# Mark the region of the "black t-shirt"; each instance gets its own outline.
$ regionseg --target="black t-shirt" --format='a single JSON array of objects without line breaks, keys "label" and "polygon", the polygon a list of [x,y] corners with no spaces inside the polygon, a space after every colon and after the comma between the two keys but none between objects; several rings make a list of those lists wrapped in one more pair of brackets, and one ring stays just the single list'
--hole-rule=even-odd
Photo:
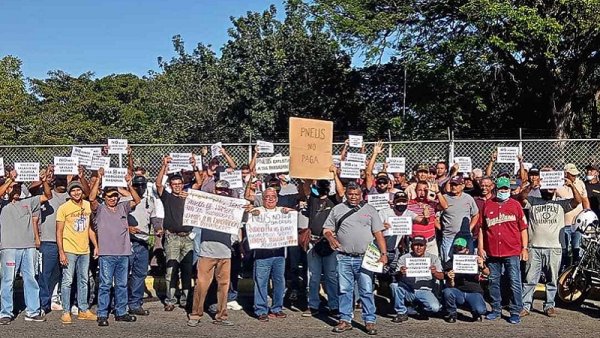
[{"label": "black t-shirt", "polygon": [[[479,274],[456,274],[454,279],[455,285],[454,287],[463,292],[472,293],[479,293],[483,294],[484,292],[479,282]],[[444,271],[449,271],[453,269],[453,261],[451,260],[444,264]]]},{"label": "black t-shirt", "polygon": [[598,183],[593,184],[593,183],[586,182],[585,185],[588,197],[590,203],[590,207],[596,214],[600,216],[600,182]]},{"label": "black t-shirt", "polygon": [[323,199],[311,194],[308,200],[307,204],[306,215],[309,220],[308,226],[311,230],[312,235],[319,236],[322,234],[323,229],[323,225],[328,217],[333,207],[339,203],[337,199],[336,195],[331,195]]},{"label": "black t-shirt", "polygon": [[164,229],[174,233],[181,232],[192,232],[192,226],[183,226],[183,215],[184,211],[185,199],[176,196],[169,192],[165,189],[161,195],[160,194],[160,199],[164,206],[164,218],[163,225]]}]

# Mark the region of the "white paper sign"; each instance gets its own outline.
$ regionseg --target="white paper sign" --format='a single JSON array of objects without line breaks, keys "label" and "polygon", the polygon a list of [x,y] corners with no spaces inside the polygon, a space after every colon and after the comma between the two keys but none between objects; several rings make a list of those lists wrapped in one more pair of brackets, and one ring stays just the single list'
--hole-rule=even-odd
[{"label": "white paper sign", "polygon": [[102,179],[102,188],[109,187],[127,187],[127,183],[125,177],[127,173],[127,168],[109,168],[104,170],[104,175]]},{"label": "white paper sign", "polygon": [[345,178],[356,179],[360,178],[360,164],[357,162],[341,161],[340,164],[341,169],[340,176],[341,178]]},{"label": "white paper sign", "polygon": [[195,161],[196,161],[196,165],[199,169],[200,170],[204,169],[203,168],[203,164],[202,157],[201,155],[194,155]]},{"label": "white paper sign", "polygon": [[[523,164],[525,171],[529,171],[533,166],[533,164],[532,163],[524,162]],[[515,162],[514,171],[514,175],[515,175],[519,172],[520,166],[520,164],[517,160],[517,162]]]},{"label": "white paper sign", "polygon": [[540,189],[556,189],[564,186],[565,181],[564,180],[564,171],[540,171]]},{"label": "white paper sign", "polygon": [[454,157],[454,163],[458,163],[459,167],[458,172],[466,174],[468,174],[472,172],[472,161],[470,157]]},{"label": "white paper sign", "polygon": [[91,165],[94,154],[94,153],[91,149],[87,148],[73,147],[72,150],[71,157],[77,158],[78,160],[78,164],[83,165],[87,167],[87,166]]},{"label": "white paper sign", "polygon": [[346,161],[355,162],[362,164],[361,165],[360,169],[365,169],[366,167],[366,154],[358,153],[354,153],[348,152],[346,155]]},{"label": "white paper sign", "polygon": [[215,157],[221,156],[222,142],[219,142],[212,145],[211,146],[211,150],[212,158],[216,158]]},{"label": "white paper sign", "polygon": [[384,167],[384,163],[380,162],[375,162],[373,168],[372,173],[375,174],[377,174],[383,171]]},{"label": "white paper sign", "polygon": [[6,176],[5,175],[5,171],[4,162],[2,157],[0,157],[0,177]]},{"label": "white paper sign", "polygon": [[377,210],[385,209],[390,207],[389,202],[389,196],[388,192],[383,194],[371,194],[367,196],[368,202],[371,205]]},{"label": "white paper sign", "polygon": [[128,141],[125,139],[108,139],[108,154],[127,154],[127,149]]},{"label": "white paper sign", "polygon": [[78,175],[78,157],[54,157],[54,174],[59,175]]},{"label": "white paper sign", "polygon": [[431,266],[431,259],[428,257],[410,257],[406,259],[406,269],[407,267],[406,276],[409,277],[430,277],[432,276],[430,268]]},{"label": "white paper sign", "polygon": [[246,225],[246,232],[250,249],[272,249],[298,245],[298,211],[291,211],[286,214],[283,213],[279,207],[275,210],[271,211],[265,209],[257,216],[251,216]]},{"label": "white paper sign", "polygon": [[256,158],[256,172],[259,174],[284,173],[289,172],[289,156],[273,156],[275,157]]},{"label": "white paper sign", "polygon": [[517,157],[519,153],[519,148],[517,147],[498,147],[497,150],[497,163],[513,163],[518,162]]},{"label": "white paper sign", "polygon": [[351,135],[349,135],[349,146],[355,148],[362,148],[363,144],[363,136]]},{"label": "white paper sign", "polygon": [[404,157],[387,157],[386,161],[388,165],[387,170],[388,173],[405,173],[406,171],[406,158]]},{"label": "white paper sign", "polygon": [[226,171],[220,173],[220,179],[229,182],[230,189],[236,189],[243,188],[244,186],[242,178],[242,172],[241,170],[237,170],[230,173]]},{"label": "white paper sign", "polygon": [[392,235],[401,236],[408,235],[409,237],[412,233],[412,217],[398,216],[400,217],[388,217],[387,220],[391,227],[383,232],[383,236],[394,236]]},{"label": "white paper sign", "polygon": [[17,176],[16,180],[19,182],[29,182],[38,181],[40,172],[40,166],[39,162],[22,162],[18,163],[14,163],[14,169],[16,170]]},{"label": "white paper sign", "polygon": [[102,155],[102,148],[98,147],[92,147],[90,148],[85,148],[92,152],[92,153],[94,157],[101,157]]},{"label": "white paper sign", "polygon": [[191,153],[170,153],[171,161],[169,164],[169,168],[168,172],[171,173],[178,172],[182,170],[187,171],[193,171],[193,168],[190,162],[192,155]]},{"label": "white paper sign", "polygon": [[467,274],[478,274],[478,268],[477,255],[460,255],[454,254],[452,259],[453,261],[453,269],[454,273]]},{"label": "white paper sign", "polygon": [[335,166],[339,168],[341,163],[341,155],[333,155],[332,157],[333,163]]},{"label": "white paper sign", "polygon": [[240,227],[244,211],[243,207],[248,203],[246,200],[227,197],[195,190],[189,190],[184,206],[183,225],[198,227],[231,234],[237,235]]},{"label": "white paper sign", "polygon": [[90,166],[88,166],[88,169],[93,170],[97,170],[100,168],[108,169],[110,166],[111,157],[94,156],[93,158]]},{"label": "white paper sign", "polygon": [[274,153],[274,144],[269,142],[263,141],[258,140],[257,142],[258,152],[261,153]]},{"label": "white paper sign", "polygon": [[378,273],[382,273],[384,264],[379,261],[381,254],[379,249],[373,243],[369,243],[365,252],[361,266],[363,269],[374,272]]}]

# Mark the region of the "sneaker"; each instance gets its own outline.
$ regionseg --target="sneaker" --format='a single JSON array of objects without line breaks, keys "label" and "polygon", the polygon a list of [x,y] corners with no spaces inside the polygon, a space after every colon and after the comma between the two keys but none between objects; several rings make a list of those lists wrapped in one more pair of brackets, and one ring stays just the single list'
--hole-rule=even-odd
[{"label": "sneaker", "polygon": [[510,324],[519,324],[521,322],[519,314],[511,314],[511,315],[508,320]]},{"label": "sneaker", "polygon": [[127,314],[119,316],[115,316],[115,321],[133,322],[134,322],[138,319],[135,316]]},{"label": "sneaker", "polygon": [[400,323],[404,322],[408,320],[408,316],[405,312],[404,314],[397,314],[392,320],[393,323]]},{"label": "sneaker", "polygon": [[63,309],[62,305],[54,302],[52,302],[51,305],[50,309],[53,311],[62,311]]},{"label": "sneaker", "polygon": [[227,326],[232,326],[234,325],[233,322],[232,322],[228,320],[214,320],[212,323],[216,325]]},{"label": "sneaker", "polygon": [[302,317],[315,317],[319,315],[319,310],[317,309],[312,308],[308,308],[307,310],[302,313]]},{"label": "sneaker", "polygon": [[457,319],[457,314],[455,313],[453,314],[449,314],[443,318],[448,323],[455,323]]},{"label": "sneaker", "polygon": [[97,318],[96,314],[95,314],[89,310],[85,310],[87,311],[80,311],[77,318],[80,320],[97,320]]},{"label": "sneaker", "polygon": [[25,321],[38,322],[44,322],[46,321],[46,317],[45,316],[43,313],[39,313],[37,314],[32,316],[26,315],[25,317]]},{"label": "sneaker", "polygon": [[269,318],[273,318],[282,319],[287,318],[287,314],[286,314],[282,311],[278,311],[280,312],[273,313],[269,313],[268,316]]},{"label": "sneaker", "polygon": [[109,326],[108,319],[107,317],[98,317],[97,320],[98,326],[105,327],[105,326]]},{"label": "sneaker", "polygon": [[71,314],[68,312],[64,312],[61,317],[60,319],[62,324],[71,324],[72,322]]},{"label": "sneaker", "polygon": [[11,323],[12,319],[11,317],[1,317],[0,320],[0,325],[9,325]]},{"label": "sneaker", "polygon": [[353,329],[352,325],[348,322],[343,320],[339,322],[338,325],[333,328],[332,332],[337,333],[342,333]]},{"label": "sneaker", "polygon": [[263,314],[259,315],[257,319],[261,322],[268,322],[269,320],[269,316],[266,314]]},{"label": "sneaker", "polygon": [[525,309],[522,309],[519,315],[520,317],[524,317],[529,315],[530,313],[527,309],[523,308]]},{"label": "sneaker", "polygon": [[483,318],[482,315],[481,315],[477,313],[472,313],[472,317],[471,321],[474,322],[482,322]]},{"label": "sneaker", "polygon": [[77,306],[73,305],[71,308],[71,311],[70,311],[73,316],[77,316],[79,312],[79,310]]},{"label": "sneaker", "polygon": [[553,307],[545,310],[544,313],[549,317],[555,317],[557,316],[557,312],[555,308]]},{"label": "sneaker", "polygon": [[485,318],[487,319],[485,320],[496,320],[501,317],[501,314],[498,312],[491,312],[487,314]]},{"label": "sneaker", "polygon": [[165,311],[169,312],[174,311],[175,307],[176,306],[172,304],[168,304],[164,306],[164,311]]},{"label": "sneaker", "polygon": [[193,327],[197,327],[199,325],[200,321],[200,319],[188,319],[187,324],[187,326]]},{"label": "sneaker", "polygon": [[365,328],[367,334],[370,335],[377,335],[377,330],[375,326],[375,323],[366,323]]},{"label": "sneaker", "polygon": [[244,308],[235,300],[234,300],[227,303],[227,309],[231,310],[238,311],[242,310]]},{"label": "sneaker", "polygon": [[135,309],[131,309],[127,312],[132,315],[147,316],[149,315],[149,311],[144,309],[141,307]]}]

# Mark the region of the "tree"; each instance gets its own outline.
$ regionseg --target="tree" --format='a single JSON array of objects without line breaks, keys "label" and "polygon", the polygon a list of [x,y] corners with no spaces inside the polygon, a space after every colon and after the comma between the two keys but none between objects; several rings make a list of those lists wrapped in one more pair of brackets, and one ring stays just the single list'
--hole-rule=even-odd
[{"label": "tree", "polygon": [[19,144],[25,132],[33,127],[30,122],[30,108],[34,100],[27,92],[24,78],[21,69],[22,62],[18,58],[11,56],[5,56],[0,61],[0,118],[3,122],[0,126],[0,144]]}]

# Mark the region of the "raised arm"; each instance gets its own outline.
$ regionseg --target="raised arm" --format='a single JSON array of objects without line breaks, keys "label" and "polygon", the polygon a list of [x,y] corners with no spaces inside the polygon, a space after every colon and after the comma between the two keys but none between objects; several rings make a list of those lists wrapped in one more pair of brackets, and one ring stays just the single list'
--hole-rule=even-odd
[{"label": "raised arm", "polygon": [[493,168],[495,161],[496,163],[497,156],[497,152],[495,151],[493,151],[490,161],[486,169],[485,175],[489,177],[493,176],[492,175]]},{"label": "raised arm", "polygon": [[193,169],[194,172],[195,182],[192,186],[192,189],[196,190],[200,190],[204,181],[206,176],[204,175],[203,174],[202,168],[202,164],[199,165],[196,161],[194,154],[193,153],[190,159]]},{"label": "raised arm", "polygon": [[98,206],[97,199],[96,201],[98,194],[100,185],[104,174],[104,170],[103,168],[99,168],[97,177],[94,182],[91,189],[89,197],[89,202],[90,200],[92,210],[96,210]]},{"label": "raised arm", "polygon": [[346,139],[340,155],[340,160],[345,162],[347,154],[348,150],[349,143],[349,139]]},{"label": "raised arm", "polygon": [[128,171],[127,171],[129,175],[134,176],[134,160],[133,158],[132,149],[130,145],[127,146],[128,164],[128,168],[127,166]]},{"label": "raised arm", "polygon": [[365,186],[367,189],[371,189],[374,185],[373,168],[374,168],[377,157],[377,156],[383,152],[383,142],[380,140],[375,144],[371,158],[368,163],[365,170]]},{"label": "raised arm", "polygon": [[164,157],[163,162],[156,179],[156,186],[158,195],[160,196],[162,195],[164,190],[163,179],[167,171],[168,165],[171,161],[171,157],[167,155],[167,156]]},{"label": "raised arm", "polygon": [[332,172],[334,177],[336,193],[336,197],[338,201],[342,201],[345,193],[345,189],[342,182],[339,177],[337,169],[333,163],[330,167],[330,172]]},{"label": "raised arm", "polygon": [[249,164],[250,170],[251,173],[255,173],[256,164],[258,153],[258,147],[257,144],[254,148],[254,153],[252,158]]},{"label": "raised arm", "polygon": [[127,187],[133,199],[129,201],[130,207],[132,209],[140,203],[141,199],[136,190],[136,189],[133,188],[132,183],[132,176],[128,174],[127,173],[126,179],[125,177],[127,183]]},{"label": "raised arm", "polygon": [[223,146],[220,150],[220,152],[225,158],[228,164],[229,168],[234,169],[238,168],[237,167],[237,165],[233,159],[229,154]]},{"label": "raised arm", "polygon": [[43,193],[40,197],[40,204],[42,204],[49,200],[53,197],[52,193],[51,188],[48,182],[48,177],[47,172],[43,171],[45,172],[41,172],[40,179],[42,182],[43,189]]},{"label": "raised arm", "polygon": [[91,188],[89,183],[85,176],[85,174],[84,167],[80,165],[78,168],[78,172],[79,182],[80,182],[82,186],[82,190],[85,196],[89,196]]}]

